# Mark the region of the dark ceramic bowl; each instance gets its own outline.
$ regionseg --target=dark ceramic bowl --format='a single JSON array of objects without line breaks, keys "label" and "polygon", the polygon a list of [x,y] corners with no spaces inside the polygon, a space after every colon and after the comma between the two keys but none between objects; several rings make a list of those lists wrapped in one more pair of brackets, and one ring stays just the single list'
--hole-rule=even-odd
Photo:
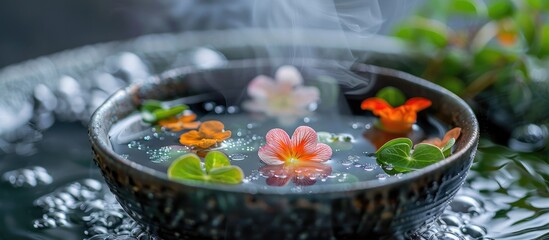
[{"label": "dark ceramic bowl", "polygon": [[462,136],[457,140],[455,152],[446,159],[420,170],[382,181],[370,181],[337,185],[310,186],[311,193],[276,192],[266,189],[221,185],[189,184],[168,180],[167,175],[123,158],[116,154],[111,145],[108,134],[109,130],[114,123],[134,112],[143,99],[155,99],[166,100],[215,92],[222,94],[229,105],[238,102],[249,80],[259,74],[272,75],[283,61],[244,60],[231,62],[223,67],[206,70],[183,68],[170,71],[146,82],[132,85],[116,93],[98,109],[92,117],[89,130],[95,160],[112,192],[129,215],[153,233],[164,239],[351,239],[404,238],[420,226],[428,224],[441,214],[463,183],[475,153],[479,135],[478,125],[474,114],[464,101],[448,91],[434,84],[402,72],[367,65],[355,64],[346,75],[337,75],[343,72],[329,62],[308,60],[290,62],[301,70],[305,79],[317,75],[331,75],[339,79],[352,79],[340,84],[341,91],[347,93],[346,98],[355,114],[365,114],[357,108],[361,100],[370,96],[383,86],[395,86],[401,89],[409,96],[421,96],[434,100],[430,112],[447,125],[462,128]]}]

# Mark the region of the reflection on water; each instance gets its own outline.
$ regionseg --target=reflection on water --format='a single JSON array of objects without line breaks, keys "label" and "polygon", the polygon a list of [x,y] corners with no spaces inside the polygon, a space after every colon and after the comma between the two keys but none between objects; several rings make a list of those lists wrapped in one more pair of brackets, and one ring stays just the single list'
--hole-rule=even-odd
[{"label": "reflection on water", "polygon": [[[8,239],[30,238],[38,239],[155,239],[126,215],[104,183],[96,167],[92,162],[85,128],[78,124],[55,124],[52,128],[44,133],[44,140],[37,143],[36,148],[40,154],[30,157],[20,156],[13,154],[3,156],[0,162],[0,170],[3,174],[0,211],[2,218],[0,233]],[[549,170],[547,159],[532,153],[517,153],[503,147],[482,141],[476,161],[465,184],[456,197],[436,223],[422,228],[410,238],[417,239],[547,239],[549,224],[549,187],[547,183]]]}]

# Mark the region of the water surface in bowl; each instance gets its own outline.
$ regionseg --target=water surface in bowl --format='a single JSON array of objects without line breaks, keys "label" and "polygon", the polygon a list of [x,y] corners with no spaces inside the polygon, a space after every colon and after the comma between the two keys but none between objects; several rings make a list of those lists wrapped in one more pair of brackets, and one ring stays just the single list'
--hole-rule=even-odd
[{"label": "water surface in bowl", "polygon": [[[376,118],[365,112],[364,115],[341,115],[316,113],[299,119],[291,124],[282,124],[275,118],[271,118],[263,114],[246,112],[235,106],[228,106],[216,103],[212,101],[189,103],[182,99],[174,101],[187,103],[193,111],[199,115],[198,121],[218,120],[224,123],[225,129],[232,131],[232,137],[208,150],[217,150],[227,154],[232,164],[240,167],[244,173],[243,184],[254,185],[264,188],[271,186],[286,187],[293,191],[301,191],[305,186],[348,183],[360,181],[383,180],[393,177],[400,177],[402,174],[386,174],[392,170],[391,166],[382,166],[377,163],[375,158],[372,154],[376,149],[375,142],[379,136],[370,133],[381,132],[374,125]],[[265,137],[268,131],[274,128],[280,128],[286,131],[290,136],[297,127],[303,125],[308,126],[319,132],[325,132],[333,134],[341,140],[331,146],[333,153],[331,159],[315,168],[318,174],[304,176],[299,174],[299,168],[294,169],[295,173],[280,170],[276,167],[270,167],[261,161],[258,155],[259,148],[265,144]],[[186,131],[174,132],[144,123],[141,119],[141,115],[136,112],[114,125],[109,134],[114,150],[123,157],[147,167],[166,173],[169,166],[177,157],[190,152],[197,152],[192,149],[179,143],[179,136]],[[441,138],[447,129],[444,124],[432,116],[425,114],[418,119],[418,123],[413,126],[413,131],[405,135],[417,143],[424,139],[434,137]],[[370,135],[376,138],[368,139]]]}]

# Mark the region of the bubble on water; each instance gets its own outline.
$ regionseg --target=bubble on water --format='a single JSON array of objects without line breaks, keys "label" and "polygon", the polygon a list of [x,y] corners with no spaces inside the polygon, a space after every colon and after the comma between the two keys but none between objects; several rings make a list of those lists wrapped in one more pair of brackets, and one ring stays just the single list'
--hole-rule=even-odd
[{"label": "bubble on water", "polygon": [[350,155],[347,157],[347,161],[348,160],[354,163],[354,162],[358,162],[360,160],[360,156],[356,155]]},{"label": "bubble on water", "polygon": [[344,160],[340,160],[339,163],[344,166],[349,166],[353,164],[353,161],[346,159],[342,159]]},{"label": "bubble on water", "polygon": [[241,161],[247,158],[248,156],[244,154],[236,153],[234,154],[230,154],[229,157],[231,160],[236,161]]},{"label": "bubble on water", "polygon": [[42,167],[38,166],[23,168],[6,172],[2,175],[2,179],[7,182],[11,184],[11,186],[16,187],[35,187],[39,185],[47,185],[52,183],[53,179],[46,169]]},{"label": "bubble on water", "polygon": [[141,142],[133,140],[134,141],[132,141],[127,144],[128,148],[133,149],[141,150],[145,150],[148,149],[148,146],[142,144]]},{"label": "bubble on water", "polygon": [[354,129],[359,129],[364,128],[364,123],[358,122],[354,122],[350,124],[351,128]]},{"label": "bubble on water", "polygon": [[239,112],[239,108],[236,106],[228,106],[226,110],[228,112],[226,113],[233,114],[237,113]]},{"label": "bubble on water", "polygon": [[214,112],[217,114],[221,114],[225,112],[225,106],[219,105],[214,107]]},{"label": "bubble on water", "polygon": [[374,153],[370,152],[363,152],[363,155],[367,157],[375,157],[375,151]]},{"label": "bubble on water", "polygon": [[158,149],[155,149],[149,150],[145,153],[149,156],[149,161],[156,163],[168,162],[175,159],[180,156],[184,154],[189,152],[190,150],[188,147],[184,146],[174,145],[170,145],[172,146],[165,146]]},{"label": "bubble on water", "polygon": [[377,165],[369,163],[365,163],[363,166],[363,169],[366,171],[372,171],[377,168]]},{"label": "bubble on water", "polygon": [[294,186],[290,188],[290,192],[295,193],[302,193],[304,190],[303,186]]},{"label": "bubble on water", "polygon": [[379,174],[378,175],[377,173],[376,178],[380,180],[384,180],[388,178],[388,175],[383,173]]},{"label": "bubble on water", "polygon": [[383,168],[386,170],[390,171],[394,169],[393,165],[391,164],[385,164],[387,165],[383,165]]},{"label": "bubble on water", "polygon": [[204,110],[209,111],[213,111],[216,106],[216,103],[214,102],[207,102],[203,104],[203,106]]}]

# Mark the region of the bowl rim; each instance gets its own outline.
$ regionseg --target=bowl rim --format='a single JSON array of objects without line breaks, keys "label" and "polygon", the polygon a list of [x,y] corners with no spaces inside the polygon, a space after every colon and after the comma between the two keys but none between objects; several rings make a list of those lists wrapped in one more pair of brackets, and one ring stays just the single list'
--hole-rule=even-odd
[{"label": "bowl rim", "polygon": [[[113,159],[115,163],[127,168],[126,172],[135,171],[160,181],[164,184],[175,185],[179,187],[209,189],[209,190],[239,193],[269,195],[310,195],[332,193],[344,193],[395,187],[418,179],[427,174],[432,174],[449,166],[456,161],[467,161],[461,157],[477,147],[479,136],[479,124],[473,111],[465,101],[445,88],[411,74],[397,70],[360,63],[353,63],[351,70],[360,72],[391,77],[418,84],[430,91],[439,92],[448,96],[460,106],[468,116],[466,118],[471,120],[472,128],[471,136],[464,145],[450,156],[440,161],[418,170],[404,174],[397,178],[388,178],[384,180],[372,180],[343,184],[315,185],[307,186],[307,191],[301,192],[291,191],[287,188],[279,188],[271,187],[265,188],[255,185],[247,186],[243,184],[235,185],[212,184],[189,181],[177,181],[169,179],[167,174],[122,157],[106,142],[110,140],[97,141],[103,131],[107,131],[104,135],[108,136],[108,130],[101,127],[102,123],[107,120],[101,118],[108,112],[109,105],[136,93],[135,89],[142,86],[155,83],[171,77],[200,72],[209,71],[234,69],[236,67],[247,66],[264,67],[276,65],[274,59],[244,59],[242,60],[232,60],[221,66],[206,69],[193,66],[187,66],[166,71],[145,81],[131,84],[126,87],[115,92],[92,114],[88,127],[90,143],[109,158]],[[308,65],[312,66],[321,62],[325,63],[325,60],[309,59]]]}]

